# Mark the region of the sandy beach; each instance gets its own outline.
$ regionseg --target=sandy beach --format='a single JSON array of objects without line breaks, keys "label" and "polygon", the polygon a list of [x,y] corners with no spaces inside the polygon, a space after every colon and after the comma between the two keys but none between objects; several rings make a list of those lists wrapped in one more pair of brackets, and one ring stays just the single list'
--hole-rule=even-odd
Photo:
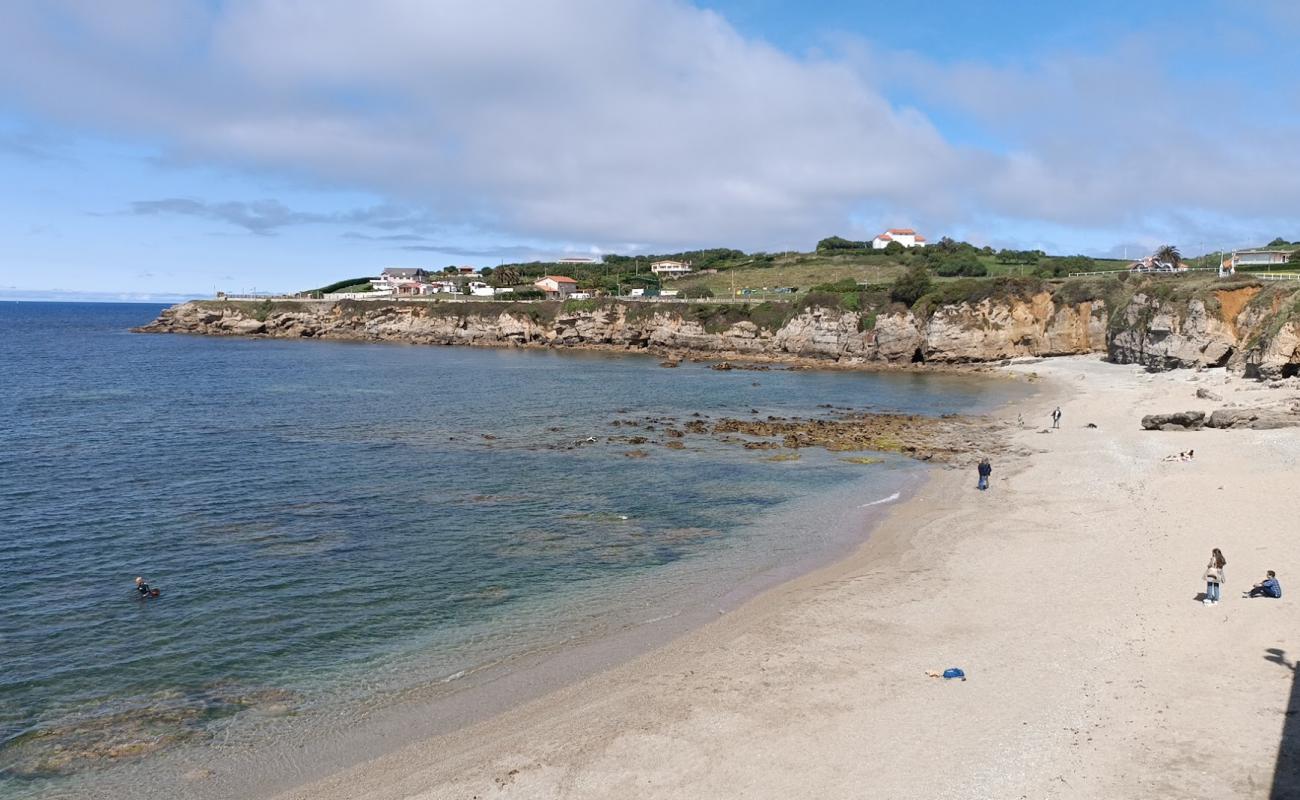
[{"label": "sandy beach", "polygon": [[[991,491],[978,492],[973,470],[940,469],[915,498],[897,508],[859,551],[841,562],[777,588],[665,647],[455,733],[422,741],[281,796],[289,798],[731,798],[848,797],[913,798],[1275,798],[1297,796],[1295,672],[1300,645],[1295,529],[1298,429],[1173,432],[1142,431],[1142,414],[1275,402],[1300,395],[1293,385],[1272,389],[1216,371],[1154,374],[1081,356],[1010,367],[1040,376],[1041,394],[1005,411],[1017,456],[995,462]],[[1212,547],[1222,547],[1228,562],[1222,603],[1203,605],[1201,576]],[[1269,568],[1279,572],[1283,600],[1240,598]],[[929,678],[927,670],[965,669],[966,682]],[[1058,403],[1065,413],[1060,430],[1050,431],[1049,413]],[[1200,386],[1224,396],[1223,403],[1194,398]],[[1193,447],[1193,461],[1161,460]],[[1290,758],[1278,760],[1288,723]]]}]

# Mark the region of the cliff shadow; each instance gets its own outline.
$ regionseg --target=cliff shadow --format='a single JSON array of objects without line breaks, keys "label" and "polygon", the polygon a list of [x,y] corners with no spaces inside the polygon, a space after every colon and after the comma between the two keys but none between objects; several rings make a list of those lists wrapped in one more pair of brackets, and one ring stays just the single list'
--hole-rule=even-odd
[{"label": "cliff shadow", "polygon": [[1297,800],[1300,796],[1300,673],[1296,663],[1287,659],[1285,651],[1277,648],[1268,648],[1264,658],[1289,670],[1292,674],[1291,688],[1284,711],[1284,723],[1273,778],[1270,800]]}]

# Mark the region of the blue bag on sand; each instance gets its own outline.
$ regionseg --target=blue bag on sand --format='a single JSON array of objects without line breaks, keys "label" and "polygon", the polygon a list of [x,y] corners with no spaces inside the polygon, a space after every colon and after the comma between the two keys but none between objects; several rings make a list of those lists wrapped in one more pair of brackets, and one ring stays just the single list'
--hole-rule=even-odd
[{"label": "blue bag on sand", "polygon": [[945,670],[943,673],[943,678],[948,679],[955,679],[959,678],[964,680],[966,676],[963,670],[959,668],[954,667]]}]

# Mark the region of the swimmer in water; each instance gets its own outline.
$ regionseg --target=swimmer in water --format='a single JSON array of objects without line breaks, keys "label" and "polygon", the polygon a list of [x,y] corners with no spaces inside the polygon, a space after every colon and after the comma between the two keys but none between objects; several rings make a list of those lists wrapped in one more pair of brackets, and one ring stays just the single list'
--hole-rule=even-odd
[{"label": "swimmer in water", "polygon": [[151,588],[142,576],[135,579],[135,587],[140,597],[145,599],[150,598],[155,598],[160,596],[160,590]]}]

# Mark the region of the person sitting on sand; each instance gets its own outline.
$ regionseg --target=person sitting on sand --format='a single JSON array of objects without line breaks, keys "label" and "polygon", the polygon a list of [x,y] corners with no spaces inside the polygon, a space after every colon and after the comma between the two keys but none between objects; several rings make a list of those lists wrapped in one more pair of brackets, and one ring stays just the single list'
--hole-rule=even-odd
[{"label": "person sitting on sand", "polygon": [[1213,548],[1210,560],[1202,577],[1206,582],[1206,593],[1202,602],[1207,605],[1217,604],[1219,602],[1221,585],[1225,579],[1225,572],[1226,560],[1219,548]]},{"label": "person sitting on sand", "polygon": [[982,491],[987,489],[990,475],[992,470],[991,465],[987,458],[980,460],[977,468],[978,478],[977,488]]},{"label": "person sitting on sand", "polygon": [[1253,588],[1248,592],[1243,594],[1243,596],[1252,598],[1257,597],[1281,598],[1281,593],[1280,584],[1276,578],[1276,573],[1272,570],[1267,570],[1266,577],[1262,582],[1255,584]]}]

